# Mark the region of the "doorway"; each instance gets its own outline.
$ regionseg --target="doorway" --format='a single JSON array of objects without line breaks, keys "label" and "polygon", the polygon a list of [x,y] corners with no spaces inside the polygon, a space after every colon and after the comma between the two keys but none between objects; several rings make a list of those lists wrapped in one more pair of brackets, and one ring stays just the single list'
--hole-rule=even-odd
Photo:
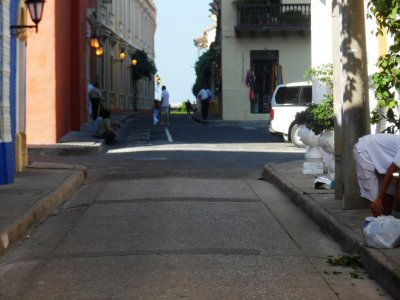
[{"label": "doorway", "polygon": [[276,78],[274,74],[274,68],[279,62],[279,50],[255,50],[250,52],[251,69],[254,73],[255,77],[255,82],[254,89],[255,97],[250,98],[250,111],[252,114],[263,113],[269,113],[271,100],[274,91]]}]

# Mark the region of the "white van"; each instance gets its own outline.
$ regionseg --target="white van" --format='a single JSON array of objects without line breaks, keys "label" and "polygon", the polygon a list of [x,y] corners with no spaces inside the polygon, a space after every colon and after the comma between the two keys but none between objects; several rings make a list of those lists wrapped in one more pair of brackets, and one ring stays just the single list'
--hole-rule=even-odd
[{"label": "white van", "polygon": [[296,113],[303,111],[312,103],[312,82],[295,82],[297,83],[282,84],[277,86],[273,94],[271,102],[269,132],[282,135],[285,141],[292,141],[296,146],[303,147],[304,145],[298,135],[299,126],[294,122],[295,120]]}]

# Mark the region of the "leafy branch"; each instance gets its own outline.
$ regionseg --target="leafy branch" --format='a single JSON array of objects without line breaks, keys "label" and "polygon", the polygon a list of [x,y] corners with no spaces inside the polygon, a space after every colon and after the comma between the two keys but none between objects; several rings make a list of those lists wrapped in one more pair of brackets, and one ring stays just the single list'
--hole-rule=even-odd
[{"label": "leafy branch", "polygon": [[137,64],[133,66],[131,66],[132,70],[131,77],[132,75],[132,80],[135,81],[139,80],[143,78],[149,78],[156,74],[157,70],[155,65],[153,61],[149,59],[148,55],[144,51],[140,50],[137,50],[133,55],[131,58],[136,60]]},{"label": "leafy branch", "polygon": [[[400,91],[400,24],[399,20],[400,16],[400,0],[369,0],[368,5],[368,17],[371,18],[375,17],[377,28],[376,36],[385,36],[386,31],[392,37],[393,41],[388,50],[387,54],[379,57],[376,65],[380,70],[372,76],[373,85],[375,89],[375,94],[378,104],[378,108],[387,108],[390,110],[397,107],[398,103],[395,91]],[[394,127],[397,127],[395,131],[399,131],[399,123],[397,117],[388,117],[384,115],[380,115],[376,109],[372,113],[372,124],[377,123],[383,119],[392,124],[384,132],[394,132]]]},{"label": "leafy branch", "polygon": [[207,87],[209,87],[211,84],[210,80],[211,76],[211,72],[213,64],[213,62],[215,58],[215,53],[214,51],[210,49],[203,53],[199,58],[195,65],[196,81],[192,88],[192,93],[196,96],[202,88]]}]

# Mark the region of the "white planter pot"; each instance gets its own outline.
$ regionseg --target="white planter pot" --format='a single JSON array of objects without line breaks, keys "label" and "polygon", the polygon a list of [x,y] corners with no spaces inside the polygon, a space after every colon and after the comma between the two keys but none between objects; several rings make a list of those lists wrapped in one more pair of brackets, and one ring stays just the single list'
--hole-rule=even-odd
[{"label": "white planter pot", "polygon": [[334,149],[334,131],[332,130],[327,130],[322,133],[319,137],[319,142],[321,147],[326,154],[323,158],[325,168],[331,180],[335,180],[335,170]]},{"label": "white planter pot", "polygon": [[300,137],[303,142],[307,147],[306,148],[305,160],[303,164],[303,174],[314,175],[319,175],[324,174],[324,171],[322,157],[322,153],[321,149],[319,145],[319,136],[315,135],[314,132],[309,129],[304,125],[302,125],[298,133]]}]

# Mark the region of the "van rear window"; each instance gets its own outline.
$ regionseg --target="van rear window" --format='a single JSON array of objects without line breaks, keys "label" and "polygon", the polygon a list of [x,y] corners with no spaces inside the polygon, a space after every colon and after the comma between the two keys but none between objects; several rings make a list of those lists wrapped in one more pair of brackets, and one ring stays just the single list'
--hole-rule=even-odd
[{"label": "van rear window", "polygon": [[275,96],[275,100],[277,104],[287,104],[298,105],[299,103],[299,99],[301,87],[297,86],[298,87],[285,87],[279,88]]},{"label": "van rear window", "polygon": [[283,87],[279,88],[275,97],[275,100],[277,104],[286,105],[306,105],[311,104],[312,100],[312,87],[310,86],[295,86],[291,87]]},{"label": "van rear window", "polygon": [[307,105],[312,103],[312,87],[310,86],[304,86],[302,89],[302,91],[300,99],[300,104],[304,104]]}]

